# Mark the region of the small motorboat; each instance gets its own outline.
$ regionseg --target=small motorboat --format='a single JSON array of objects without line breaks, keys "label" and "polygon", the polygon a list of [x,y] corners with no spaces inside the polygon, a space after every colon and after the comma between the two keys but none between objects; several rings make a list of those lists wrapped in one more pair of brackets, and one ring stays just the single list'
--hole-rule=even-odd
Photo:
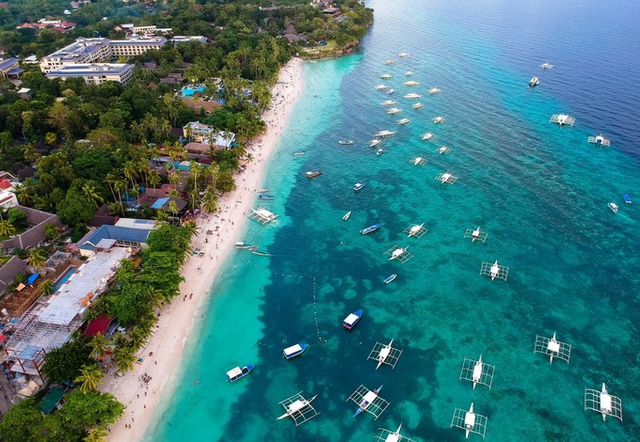
[{"label": "small motorboat", "polygon": [[355,142],[351,140],[340,140],[339,142],[338,140],[338,144],[343,145],[353,145]]},{"label": "small motorboat", "polygon": [[354,312],[349,314],[344,320],[343,323],[343,327],[348,330],[351,330],[359,322],[363,314],[363,310],[362,309],[358,309],[358,310]]},{"label": "small motorboat", "polygon": [[369,144],[369,147],[374,147],[381,143],[383,141],[380,139],[376,139],[378,138],[371,140]]},{"label": "small motorboat", "polygon": [[534,78],[533,76],[529,82],[529,86],[531,87],[534,87],[538,85],[540,82],[539,78],[534,76]]},{"label": "small motorboat", "polygon": [[617,213],[619,209],[619,208],[616,203],[611,202],[609,204],[608,202],[608,207],[615,213]]},{"label": "small motorboat", "polygon": [[397,55],[402,58],[410,56],[408,55],[410,54],[406,52],[402,52]]},{"label": "small motorboat", "polygon": [[310,346],[307,344],[295,344],[295,345],[288,347],[283,350],[283,356],[287,359],[291,359],[303,353]]},{"label": "small motorboat", "polygon": [[366,235],[371,233],[374,232],[380,228],[382,224],[381,223],[377,223],[377,224],[372,225],[360,231],[361,234]]},{"label": "small motorboat", "polygon": [[372,391],[368,391],[364,396],[358,408],[352,417],[355,417],[361,413],[361,412],[366,410],[375,400],[377,398],[382,386],[379,386],[376,390]]},{"label": "small motorboat", "polygon": [[347,220],[348,220],[352,212],[350,211],[349,211],[341,218],[346,221]]},{"label": "small motorboat", "polygon": [[228,380],[230,382],[234,382],[239,379],[249,374],[255,367],[255,365],[247,365],[241,368],[239,367],[236,367],[231,370],[227,372]]},{"label": "small motorboat", "polygon": [[268,188],[262,188],[257,190],[257,193],[267,193],[271,190]]},{"label": "small motorboat", "polygon": [[424,104],[420,103],[417,103],[411,106],[413,107],[411,108],[416,109],[420,109],[424,107]]},{"label": "small motorboat", "polygon": [[385,152],[383,148],[379,148],[376,152],[376,155],[379,156],[383,154]]},{"label": "small motorboat", "polygon": [[631,204],[632,202],[631,198],[630,197],[626,192],[624,195],[623,193],[623,197],[624,199],[626,204]]},{"label": "small motorboat", "polygon": [[306,173],[306,177],[307,179],[311,179],[319,176],[323,174],[322,173],[321,171],[309,171],[307,172]]},{"label": "small motorboat", "polygon": [[366,185],[365,183],[356,183],[354,186],[353,190],[356,192],[357,192],[363,189]]},{"label": "small motorboat", "polygon": [[275,197],[273,195],[265,194],[261,194],[260,196],[259,194],[259,199],[264,200],[273,200]]},{"label": "small motorboat", "polygon": [[293,156],[301,156],[306,154],[306,151],[297,151],[293,153]]},{"label": "small motorboat", "polygon": [[384,285],[385,284],[388,284],[392,282],[396,279],[398,275],[396,274],[392,274],[383,280]]}]

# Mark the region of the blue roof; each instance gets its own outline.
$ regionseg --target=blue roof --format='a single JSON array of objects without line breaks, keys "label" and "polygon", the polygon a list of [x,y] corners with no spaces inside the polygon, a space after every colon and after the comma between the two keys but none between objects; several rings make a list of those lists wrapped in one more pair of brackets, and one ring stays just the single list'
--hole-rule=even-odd
[{"label": "blue roof", "polygon": [[38,279],[40,275],[36,273],[31,275],[30,275],[27,280],[27,284],[31,285]]},{"label": "blue roof", "polygon": [[170,199],[169,197],[164,197],[166,198],[159,198],[151,207],[151,208],[156,209],[160,209],[166,204],[167,204]]},{"label": "blue roof", "polygon": [[93,251],[97,248],[95,247],[102,239],[112,239],[122,241],[128,241],[140,243],[145,243],[153,226],[150,226],[149,230],[138,228],[132,228],[117,226],[103,225],[90,234],[84,243],[79,245],[79,248]]}]

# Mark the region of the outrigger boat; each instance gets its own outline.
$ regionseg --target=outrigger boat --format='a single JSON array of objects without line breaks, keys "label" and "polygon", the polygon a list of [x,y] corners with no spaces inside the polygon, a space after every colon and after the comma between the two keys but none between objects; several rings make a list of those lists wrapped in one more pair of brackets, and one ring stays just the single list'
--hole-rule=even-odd
[{"label": "outrigger boat", "polygon": [[547,69],[551,69],[555,66],[549,63],[550,62],[545,62],[540,66],[541,68],[547,70]]},{"label": "outrigger boat", "polygon": [[395,108],[388,109],[387,114],[391,115],[395,115],[401,113],[402,111],[402,109],[393,107]]},{"label": "outrigger boat", "polygon": [[287,359],[291,359],[303,353],[310,346],[307,344],[295,344],[295,345],[288,347],[283,350],[283,356]]},{"label": "outrigger boat", "polygon": [[319,176],[323,174],[322,173],[321,171],[309,171],[307,172],[306,173],[306,177],[307,179],[311,179]]},{"label": "outrigger boat", "polygon": [[415,81],[411,80],[413,81],[410,81],[404,82],[404,85],[407,86],[416,86],[420,84],[419,82]]},{"label": "outrigger boat", "polygon": [[384,74],[379,77],[382,79],[390,79],[394,77],[390,74]]},{"label": "outrigger boat", "polygon": [[390,89],[389,89],[385,92],[389,95],[393,94],[395,91],[396,90],[392,88]]},{"label": "outrigger boat", "polygon": [[273,195],[265,194],[261,194],[260,196],[259,194],[259,199],[264,200],[273,200],[275,197]]},{"label": "outrigger boat", "polygon": [[416,109],[420,109],[424,107],[424,104],[420,103],[417,103],[411,106],[413,107],[411,108]]},{"label": "outrigger boat", "polygon": [[365,183],[356,183],[354,186],[353,190],[356,192],[357,192],[363,189],[366,185]]},{"label": "outrigger boat", "polygon": [[624,195],[623,193],[623,197],[624,199],[626,204],[631,204],[632,202],[631,198],[630,197],[626,192]]},{"label": "outrigger boat", "polygon": [[298,151],[293,153],[293,156],[301,156],[306,154],[306,151]]},{"label": "outrigger boat", "polygon": [[490,272],[490,276],[492,281],[497,277],[498,277],[500,272],[500,268],[497,259],[491,267]]},{"label": "outrigger boat", "polygon": [[355,142],[351,140],[340,140],[339,142],[338,140],[338,144],[343,145],[353,145]]},{"label": "outrigger boat", "polygon": [[440,92],[440,89],[439,89],[435,87],[432,88],[428,90],[430,91],[428,91],[430,95],[436,94]]},{"label": "outrigger boat", "polygon": [[379,156],[385,152],[384,149],[380,148],[376,151],[376,155]]},{"label": "outrigger boat", "polygon": [[438,116],[432,119],[433,123],[438,124],[443,123],[445,121],[444,117],[440,116]]},{"label": "outrigger boat", "polygon": [[235,244],[235,248],[240,249],[250,249],[257,248],[257,246],[248,244],[243,242],[236,242]]},{"label": "outrigger boat", "polygon": [[404,118],[398,121],[399,126],[400,125],[406,125],[410,123],[410,119],[406,118]]},{"label": "outrigger boat", "polygon": [[408,71],[405,72],[406,77],[407,76],[411,76],[413,75],[413,71],[408,70]]},{"label": "outrigger boat", "polygon": [[298,413],[303,409],[309,406],[316,399],[317,395],[308,400],[306,399],[299,399],[291,403],[285,407],[286,412],[281,416],[277,418],[279,420],[296,415]]},{"label": "outrigger boat", "polygon": [[369,146],[370,147],[374,147],[383,142],[382,141],[381,139],[374,139],[370,141]]},{"label": "outrigger boat", "polygon": [[378,363],[376,367],[376,370],[384,363],[389,356],[392,350],[393,338],[388,345],[383,345],[378,354],[377,359]]},{"label": "outrigger boat", "polygon": [[422,140],[427,141],[428,141],[434,138],[436,136],[432,133],[429,132],[422,134]]},{"label": "outrigger boat", "polygon": [[395,135],[396,133],[395,131],[383,130],[375,134],[376,137],[380,137],[384,138],[385,137],[389,137]]},{"label": "outrigger boat", "polygon": [[255,191],[258,193],[267,193],[271,190],[268,188],[262,188]]},{"label": "outrigger boat", "polygon": [[383,280],[384,285],[385,284],[388,284],[392,282],[396,279],[398,275],[396,274],[392,274]]},{"label": "outrigger boat", "polygon": [[241,368],[239,367],[236,367],[231,370],[227,372],[228,380],[230,382],[234,382],[239,379],[247,375],[254,369],[255,365],[247,365]]},{"label": "outrigger boat", "polygon": [[406,252],[407,252],[408,247],[405,248],[399,247],[392,251],[388,260],[390,261],[396,259],[400,259],[401,256]]},{"label": "outrigger boat", "polygon": [[402,58],[410,56],[409,55],[409,53],[405,52],[400,52],[398,56]]},{"label": "outrigger boat", "polygon": [[390,59],[391,60],[387,60],[383,63],[386,65],[390,65],[395,64],[395,61]]},{"label": "outrigger boat", "polygon": [[416,236],[420,234],[420,233],[423,229],[424,223],[423,223],[419,225],[417,225],[417,224],[410,227],[408,233],[408,237]]},{"label": "outrigger boat", "polygon": [[388,86],[384,85],[381,84],[381,85],[376,86],[375,89],[379,91],[380,91],[384,90],[388,88]]},{"label": "outrigger boat", "polygon": [[615,213],[617,213],[619,209],[619,208],[616,203],[611,202],[609,204],[608,202],[608,207]]},{"label": "outrigger boat", "polygon": [[380,103],[383,106],[390,106],[396,104],[396,101],[391,100],[387,100]]},{"label": "outrigger boat", "polygon": [[344,319],[343,323],[343,327],[348,330],[350,330],[357,325],[363,314],[363,311],[364,310],[360,309],[350,314]]},{"label": "outrigger boat", "polygon": [[372,225],[360,231],[361,234],[366,235],[371,233],[374,232],[380,228],[382,224],[381,223],[377,223],[377,224]]},{"label": "outrigger boat", "polygon": [[349,211],[341,218],[346,221],[347,220],[348,220],[352,212],[350,211]]},{"label": "outrigger boat", "polygon": [[366,411],[369,406],[373,403],[378,396],[378,394],[382,388],[382,385],[373,391],[368,391],[364,396],[362,400],[359,405],[359,407],[354,414],[353,417],[355,417],[361,413],[362,411]]},{"label": "outrigger boat", "polygon": [[404,98],[407,99],[418,99],[422,98],[422,95],[415,93],[411,93],[404,95]]}]

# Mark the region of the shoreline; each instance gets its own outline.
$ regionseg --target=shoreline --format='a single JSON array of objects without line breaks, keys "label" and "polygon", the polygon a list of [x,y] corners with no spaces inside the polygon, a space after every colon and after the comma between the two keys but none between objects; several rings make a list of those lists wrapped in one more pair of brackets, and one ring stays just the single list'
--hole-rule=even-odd
[{"label": "shoreline", "polygon": [[[153,421],[164,394],[173,392],[182,369],[182,357],[188,339],[192,337],[193,328],[201,317],[198,313],[210,299],[213,281],[226,260],[248,219],[246,214],[250,211],[256,191],[261,185],[267,163],[284,129],[296,102],[303,90],[302,59],[293,57],[280,71],[277,83],[272,89],[272,104],[262,116],[267,125],[267,131],[246,148],[255,158],[246,171],[235,175],[237,189],[222,196],[216,213],[199,217],[197,221],[200,234],[192,239],[191,246],[206,252],[201,257],[191,256],[184,265],[182,271],[185,280],[180,287],[182,301],[178,295],[170,305],[165,305],[160,312],[156,331],[139,355],[144,360],[136,364],[135,368],[121,377],[116,377],[113,372],[107,374],[99,390],[112,393],[126,408],[122,418],[111,426],[107,440],[117,442],[126,441],[137,442],[143,440],[148,427]],[[223,236],[205,234],[208,230],[217,231]],[[142,380],[142,375],[151,378],[147,383]]]}]

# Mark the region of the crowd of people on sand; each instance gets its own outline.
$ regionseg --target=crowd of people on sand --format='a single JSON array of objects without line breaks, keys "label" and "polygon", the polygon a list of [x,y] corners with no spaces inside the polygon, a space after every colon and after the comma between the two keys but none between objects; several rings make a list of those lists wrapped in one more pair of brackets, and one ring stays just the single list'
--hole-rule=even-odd
[{"label": "crowd of people on sand", "polygon": [[[164,388],[175,365],[175,358],[179,358],[189,328],[188,324],[196,317],[200,318],[205,316],[196,311],[196,303],[206,297],[197,295],[206,291],[226,253],[233,248],[236,235],[242,226],[256,191],[261,183],[261,175],[268,157],[284,127],[291,106],[300,94],[300,88],[293,94],[291,88],[296,88],[294,81],[301,82],[300,66],[283,68],[283,74],[273,93],[274,100],[263,117],[267,124],[267,133],[260,138],[248,144],[248,149],[255,155],[250,174],[248,169],[236,176],[239,189],[221,196],[217,213],[212,214],[196,211],[190,214],[190,219],[195,220],[199,230],[205,234],[194,237],[191,247],[204,253],[190,256],[183,269],[185,280],[182,284],[183,302],[165,306],[154,336],[147,344],[148,357],[139,359],[137,366],[145,372],[136,379],[129,374],[119,379],[111,372],[105,389],[112,391],[126,406],[125,418],[121,420],[125,428],[135,430],[129,433],[118,433],[122,427],[117,424],[110,429],[110,441],[137,440],[146,426],[158,401],[155,388]],[[170,325],[180,323],[180,331]],[[193,380],[194,385],[199,385],[199,380]]]}]

